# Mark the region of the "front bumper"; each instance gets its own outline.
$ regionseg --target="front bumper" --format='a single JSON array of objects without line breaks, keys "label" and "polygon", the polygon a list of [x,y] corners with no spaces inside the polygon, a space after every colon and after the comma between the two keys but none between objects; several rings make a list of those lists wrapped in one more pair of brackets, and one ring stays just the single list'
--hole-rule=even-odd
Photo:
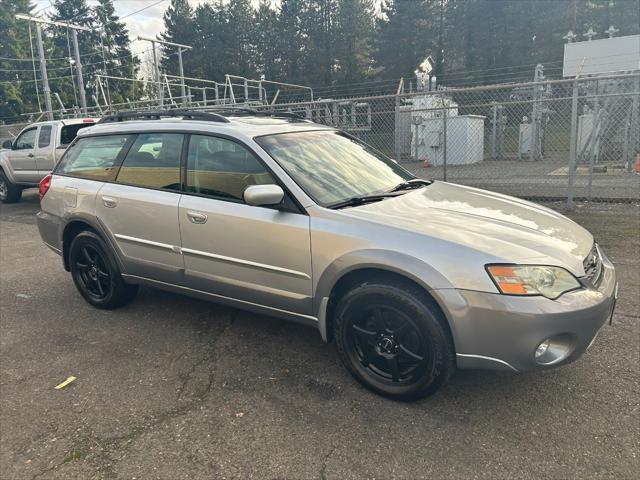
[{"label": "front bumper", "polygon": [[[586,288],[566,293],[554,301],[543,297],[522,297],[454,289],[435,292],[450,321],[456,348],[458,369],[486,369],[516,371],[539,370],[563,365],[579,358],[589,347],[600,329],[610,319],[615,304],[617,289],[615,269],[608,259],[603,256],[603,276],[598,288]],[[549,365],[538,364],[533,355],[541,342],[550,337],[562,339],[568,346],[568,353],[561,360]]]}]

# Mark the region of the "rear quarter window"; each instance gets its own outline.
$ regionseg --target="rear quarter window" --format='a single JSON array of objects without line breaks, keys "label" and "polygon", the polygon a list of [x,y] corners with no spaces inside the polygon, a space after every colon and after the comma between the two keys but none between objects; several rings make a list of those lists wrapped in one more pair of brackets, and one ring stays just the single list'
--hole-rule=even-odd
[{"label": "rear quarter window", "polygon": [[43,148],[49,146],[51,137],[52,126],[46,125],[40,128],[38,139],[38,148]]},{"label": "rear quarter window", "polygon": [[66,125],[62,127],[61,132],[61,137],[60,144],[65,146],[71,144],[76,137],[79,130],[94,125],[94,123],[79,123],[81,124]]},{"label": "rear quarter window", "polygon": [[127,142],[130,137],[129,135],[111,135],[107,136],[102,136],[81,138],[66,151],[57,168],[55,173],[60,174],[100,180],[113,180],[117,169],[116,161]]}]

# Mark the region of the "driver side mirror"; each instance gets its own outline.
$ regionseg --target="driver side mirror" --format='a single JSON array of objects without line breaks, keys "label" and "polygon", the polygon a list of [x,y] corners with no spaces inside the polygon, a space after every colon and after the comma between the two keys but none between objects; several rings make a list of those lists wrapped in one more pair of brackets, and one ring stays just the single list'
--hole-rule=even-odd
[{"label": "driver side mirror", "polygon": [[284,196],[284,191],[280,186],[272,184],[266,185],[253,185],[246,188],[243,195],[244,200],[248,205],[257,206],[273,206],[282,203]]},{"label": "driver side mirror", "polygon": [[2,144],[2,148],[5,149],[12,149],[13,145],[12,141],[10,140],[5,140]]}]

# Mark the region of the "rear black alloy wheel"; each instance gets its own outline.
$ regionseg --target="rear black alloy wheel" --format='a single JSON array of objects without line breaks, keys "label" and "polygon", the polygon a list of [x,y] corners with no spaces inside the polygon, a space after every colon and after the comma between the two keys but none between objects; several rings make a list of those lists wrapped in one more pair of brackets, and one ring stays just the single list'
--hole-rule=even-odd
[{"label": "rear black alloy wheel", "polygon": [[80,247],[80,254],[74,259],[78,280],[85,292],[90,296],[99,301],[103,300],[111,294],[112,286],[110,270],[105,261],[97,250],[91,245],[84,245]]},{"label": "rear black alloy wheel", "polygon": [[99,308],[110,309],[119,307],[129,302],[137,293],[138,286],[126,284],[121,276],[116,262],[110,254],[106,245],[98,235],[92,231],[87,230],[79,233],[72,241],[69,252],[69,265],[73,280],[78,290],[88,303]]},{"label": "rear black alloy wheel", "polygon": [[408,282],[389,283],[370,281],[356,286],[339,299],[335,309],[335,336],[339,355],[345,366],[355,378],[368,388],[386,396],[401,400],[411,400],[432,394],[447,381],[455,370],[455,351],[445,318],[437,307],[420,288]]}]

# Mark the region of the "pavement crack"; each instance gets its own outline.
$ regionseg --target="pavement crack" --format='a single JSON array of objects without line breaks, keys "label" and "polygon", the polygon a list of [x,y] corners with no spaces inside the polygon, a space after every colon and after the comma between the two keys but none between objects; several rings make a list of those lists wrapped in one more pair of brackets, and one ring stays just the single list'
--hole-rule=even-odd
[{"label": "pavement crack", "polygon": [[332,445],[329,451],[322,459],[321,467],[319,472],[319,476],[321,480],[326,480],[326,473],[327,463],[329,459],[333,454],[337,448],[337,446],[336,445]]}]

